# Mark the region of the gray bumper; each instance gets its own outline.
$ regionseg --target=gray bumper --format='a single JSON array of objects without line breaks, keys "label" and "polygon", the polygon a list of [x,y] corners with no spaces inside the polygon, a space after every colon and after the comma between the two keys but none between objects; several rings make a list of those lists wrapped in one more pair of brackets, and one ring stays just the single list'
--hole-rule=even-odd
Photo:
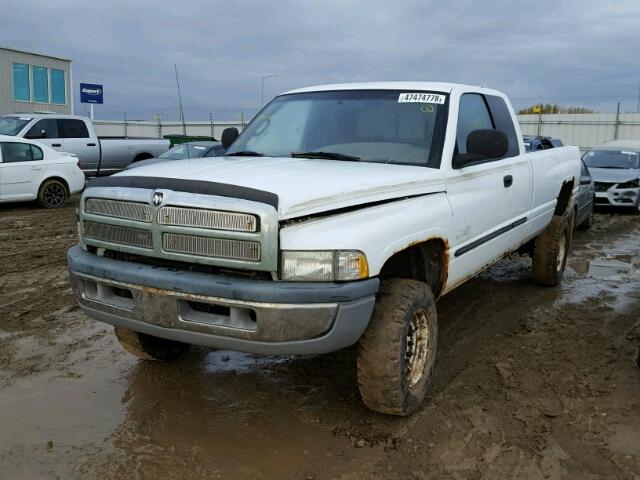
[{"label": "gray bumper", "polygon": [[640,189],[624,189],[610,188],[608,191],[596,192],[596,205],[609,205],[619,207],[628,207],[637,208],[640,203]]},{"label": "gray bumper", "polygon": [[358,340],[368,323],[372,312],[379,283],[378,279],[346,283],[277,282],[237,278],[151,266],[99,257],[74,246],[67,253],[73,289],[81,308],[91,317],[110,324],[169,339],[217,348],[264,354],[308,354],[325,353],[350,346]]}]

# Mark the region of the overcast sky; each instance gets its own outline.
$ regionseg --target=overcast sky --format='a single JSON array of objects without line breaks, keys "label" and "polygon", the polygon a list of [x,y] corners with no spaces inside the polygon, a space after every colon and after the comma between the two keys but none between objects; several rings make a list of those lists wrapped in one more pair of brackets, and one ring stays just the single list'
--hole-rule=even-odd
[{"label": "overcast sky", "polygon": [[251,117],[259,106],[261,75],[279,74],[265,81],[265,99],[292,88],[325,83],[383,80],[435,80],[480,84],[505,91],[518,108],[538,101],[593,107],[601,111],[614,111],[618,100],[624,111],[636,111],[640,84],[640,0],[608,2],[583,0],[490,1],[328,0],[311,2],[288,0],[261,1],[247,0],[203,1],[181,0],[116,0],[99,2],[67,0],[2,0],[0,19],[0,44],[72,58],[76,113],[85,113],[85,106],[79,103],[78,82],[104,83],[105,104],[96,108],[96,118],[127,118],[148,119],[158,112],[166,119],[178,119],[177,95],[173,64],[178,65],[186,119],[208,119],[210,111],[217,120]]}]

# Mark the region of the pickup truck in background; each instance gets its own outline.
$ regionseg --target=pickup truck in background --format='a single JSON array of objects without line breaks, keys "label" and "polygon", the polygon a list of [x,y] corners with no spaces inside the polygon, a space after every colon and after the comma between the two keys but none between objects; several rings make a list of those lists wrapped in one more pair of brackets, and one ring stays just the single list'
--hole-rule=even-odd
[{"label": "pickup truck in background", "polygon": [[17,114],[0,116],[0,134],[14,136],[38,141],[60,152],[66,152],[74,154],[79,158],[79,166],[84,171],[86,176],[108,175],[125,169],[130,163],[155,157],[165,152],[170,146],[170,141],[165,139],[137,138],[98,138],[92,123],[88,118],[79,116],[51,114]]},{"label": "pickup truck in background", "polygon": [[224,130],[225,157],[170,161],[91,180],[79,203],[79,244],[67,251],[73,290],[82,309],[91,317],[115,326],[115,333],[125,349],[144,359],[169,360],[185,352],[191,344],[263,354],[322,354],[358,343],[357,376],[362,400],[371,409],[388,414],[408,415],[420,407],[431,384],[436,355],[438,328],[435,301],[513,251],[531,256],[533,280],[550,287],[560,283],[571,246],[575,196],[579,187],[581,168],[579,149],[571,146],[526,153],[513,109],[504,93],[480,87],[432,82],[387,82],[321,86],[296,90],[278,96],[261,111],[240,135],[236,129]]}]

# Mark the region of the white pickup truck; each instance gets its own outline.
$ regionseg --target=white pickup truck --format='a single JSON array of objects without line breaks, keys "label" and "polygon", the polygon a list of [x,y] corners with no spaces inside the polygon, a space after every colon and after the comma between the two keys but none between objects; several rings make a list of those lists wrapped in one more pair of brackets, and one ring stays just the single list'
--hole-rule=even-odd
[{"label": "white pickup truck", "polygon": [[376,411],[405,416],[420,407],[432,379],[437,343],[436,300],[503,257],[517,251],[531,255],[533,279],[546,286],[559,284],[571,244],[574,203],[582,169],[577,147],[563,147],[526,154],[515,115],[504,93],[484,88],[448,83],[395,82],[334,85],[295,90],[278,96],[262,110],[239,136],[236,129],[226,129],[222,141],[229,149],[226,157],[181,160],[135,169],[89,182],[79,208],[80,244],[67,251],[73,288],[82,309],[91,317],[116,326],[115,332],[125,349],[145,359],[168,360],[184,352],[190,344],[264,354],[320,354],[358,344],[358,384],[365,405]]},{"label": "white pickup truck", "polygon": [[75,154],[79,159],[79,166],[87,176],[108,175],[125,169],[130,163],[156,157],[168,150],[170,146],[170,141],[163,139],[141,138],[98,138],[92,123],[88,118],[79,116],[51,114],[17,114],[0,116],[0,134],[14,136],[38,141],[58,151]]}]

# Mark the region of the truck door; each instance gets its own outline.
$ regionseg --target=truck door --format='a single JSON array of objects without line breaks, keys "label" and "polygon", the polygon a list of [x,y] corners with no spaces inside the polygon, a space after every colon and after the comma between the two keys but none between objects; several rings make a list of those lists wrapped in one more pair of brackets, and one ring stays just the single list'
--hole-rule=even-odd
[{"label": "truck door", "polygon": [[[512,246],[511,224],[512,220],[512,163],[510,158],[488,159],[457,169],[452,169],[447,180],[447,194],[452,207],[454,233],[450,242],[452,250],[448,284],[455,285],[509,251]],[[496,124],[489,110],[487,101],[483,95],[471,93],[461,95],[456,134],[456,153],[465,154],[467,137],[472,131],[480,129],[496,129]]]},{"label": "truck door", "polygon": [[91,137],[87,126],[84,120],[71,118],[58,118],[57,123],[58,131],[63,140],[63,146],[66,152],[77,154],[79,161],[80,168],[90,174],[94,174],[97,169],[100,156],[100,146],[96,137]]},{"label": "truck door", "polygon": [[511,170],[510,174],[512,179],[510,188],[511,194],[511,216],[513,227],[511,234],[511,243],[516,247],[523,243],[526,238],[530,223],[533,198],[533,174],[530,160],[534,155],[524,155],[525,152],[521,152],[519,138],[514,123],[512,114],[503,98],[491,95],[485,95],[496,128],[504,132],[509,140],[509,149],[506,160],[510,164]]},{"label": "truck door", "polygon": [[57,120],[54,118],[45,118],[37,121],[27,132],[24,136],[24,138],[35,140],[48,146],[58,151],[63,151],[63,140],[58,132]]}]

